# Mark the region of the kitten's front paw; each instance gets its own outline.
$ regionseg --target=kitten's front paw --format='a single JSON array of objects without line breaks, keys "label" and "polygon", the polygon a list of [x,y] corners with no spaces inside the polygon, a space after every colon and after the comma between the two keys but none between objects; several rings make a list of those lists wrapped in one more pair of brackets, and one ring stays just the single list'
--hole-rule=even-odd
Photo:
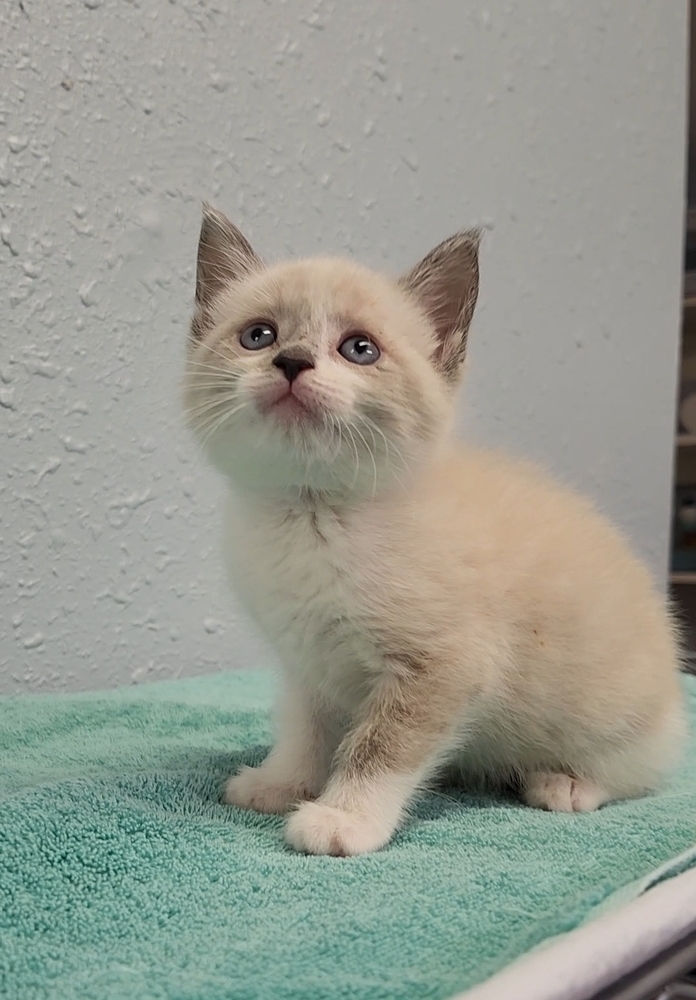
[{"label": "kitten's front paw", "polygon": [[389,840],[393,832],[369,817],[349,812],[317,802],[305,802],[288,819],[286,830],[286,840],[295,850],[310,854],[343,857],[372,852],[384,846]]},{"label": "kitten's front paw", "polygon": [[312,797],[309,790],[300,784],[281,780],[262,765],[256,768],[243,767],[238,774],[232,777],[227,781],[223,795],[223,803],[246,809],[266,813],[285,813],[303,799]]}]

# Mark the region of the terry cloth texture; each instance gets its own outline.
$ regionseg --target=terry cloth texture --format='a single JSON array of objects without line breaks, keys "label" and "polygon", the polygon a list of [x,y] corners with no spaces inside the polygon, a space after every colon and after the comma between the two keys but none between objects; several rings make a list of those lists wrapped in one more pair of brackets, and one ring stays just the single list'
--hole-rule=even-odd
[{"label": "terry cloth texture", "polygon": [[[526,808],[513,799],[476,797],[456,790],[425,795],[391,845],[372,856],[333,859],[298,856],[283,844],[281,819],[233,809],[220,804],[221,783],[241,764],[261,761],[270,739],[268,711],[273,683],[269,673],[249,671],[93,694],[7,697],[0,699],[0,996],[19,1000],[355,1000],[441,1000],[485,978],[543,940],[569,930],[642,890],[648,883],[696,863],[696,745],[692,739],[684,765],[660,796],[610,805],[591,815],[557,815]],[[696,717],[696,679],[687,678],[691,720]]]}]

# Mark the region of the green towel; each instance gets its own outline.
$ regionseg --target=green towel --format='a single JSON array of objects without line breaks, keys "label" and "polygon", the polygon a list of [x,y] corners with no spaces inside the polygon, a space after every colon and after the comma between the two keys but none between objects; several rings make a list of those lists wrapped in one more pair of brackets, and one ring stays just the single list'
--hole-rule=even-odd
[{"label": "green towel", "polygon": [[[0,698],[0,996],[23,1000],[284,1000],[445,998],[486,977],[544,939],[574,928],[611,901],[638,892],[652,871],[679,855],[674,871],[693,863],[696,822],[696,748],[691,744],[687,762],[660,797],[611,805],[592,815],[556,815],[525,808],[513,799],[474,797],[454,790],[426,795],[414,809],[411,821],[388,848],[371,856],[341,859],[298,856],[283,845],[282,820],[228,808],[219,803],[221,783],[240,763],[261,761],[269,740],[268,706],[273,682],[265,672],[243,672],[102,693]],[[691,715],[696,714],[696,679],[687,679]]]}]

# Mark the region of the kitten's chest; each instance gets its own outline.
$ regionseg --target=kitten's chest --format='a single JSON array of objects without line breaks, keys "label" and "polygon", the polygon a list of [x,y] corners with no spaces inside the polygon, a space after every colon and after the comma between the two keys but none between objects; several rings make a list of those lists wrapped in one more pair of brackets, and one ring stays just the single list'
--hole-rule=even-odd
[{"label": "kitten's chest", "polygon": [[265,513],[255,524],[232,508],[228,513],[227,563],[233,585],[242,601],[291,666],[305,674],[308,682],[330,689],[332,699],[352,703],[363,683],[362,677],[373,657],[373,648],[366,623],[372,604],[368,582],[370,559],[362,550],[352,528],[333,511],[293,511],[273,516]]}]

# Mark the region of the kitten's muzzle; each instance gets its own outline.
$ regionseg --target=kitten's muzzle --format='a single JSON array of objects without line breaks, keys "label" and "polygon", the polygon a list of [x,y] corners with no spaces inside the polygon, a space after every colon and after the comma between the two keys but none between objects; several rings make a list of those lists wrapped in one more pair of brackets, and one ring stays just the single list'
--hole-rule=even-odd
[{"label": "kitten's muzzle", "polygon": [[307,355],[279,353],[273,360],[272,364],[277,368],[281,370],[290,384],[296,379],[301,372],[315,367],[313,360]]}]

